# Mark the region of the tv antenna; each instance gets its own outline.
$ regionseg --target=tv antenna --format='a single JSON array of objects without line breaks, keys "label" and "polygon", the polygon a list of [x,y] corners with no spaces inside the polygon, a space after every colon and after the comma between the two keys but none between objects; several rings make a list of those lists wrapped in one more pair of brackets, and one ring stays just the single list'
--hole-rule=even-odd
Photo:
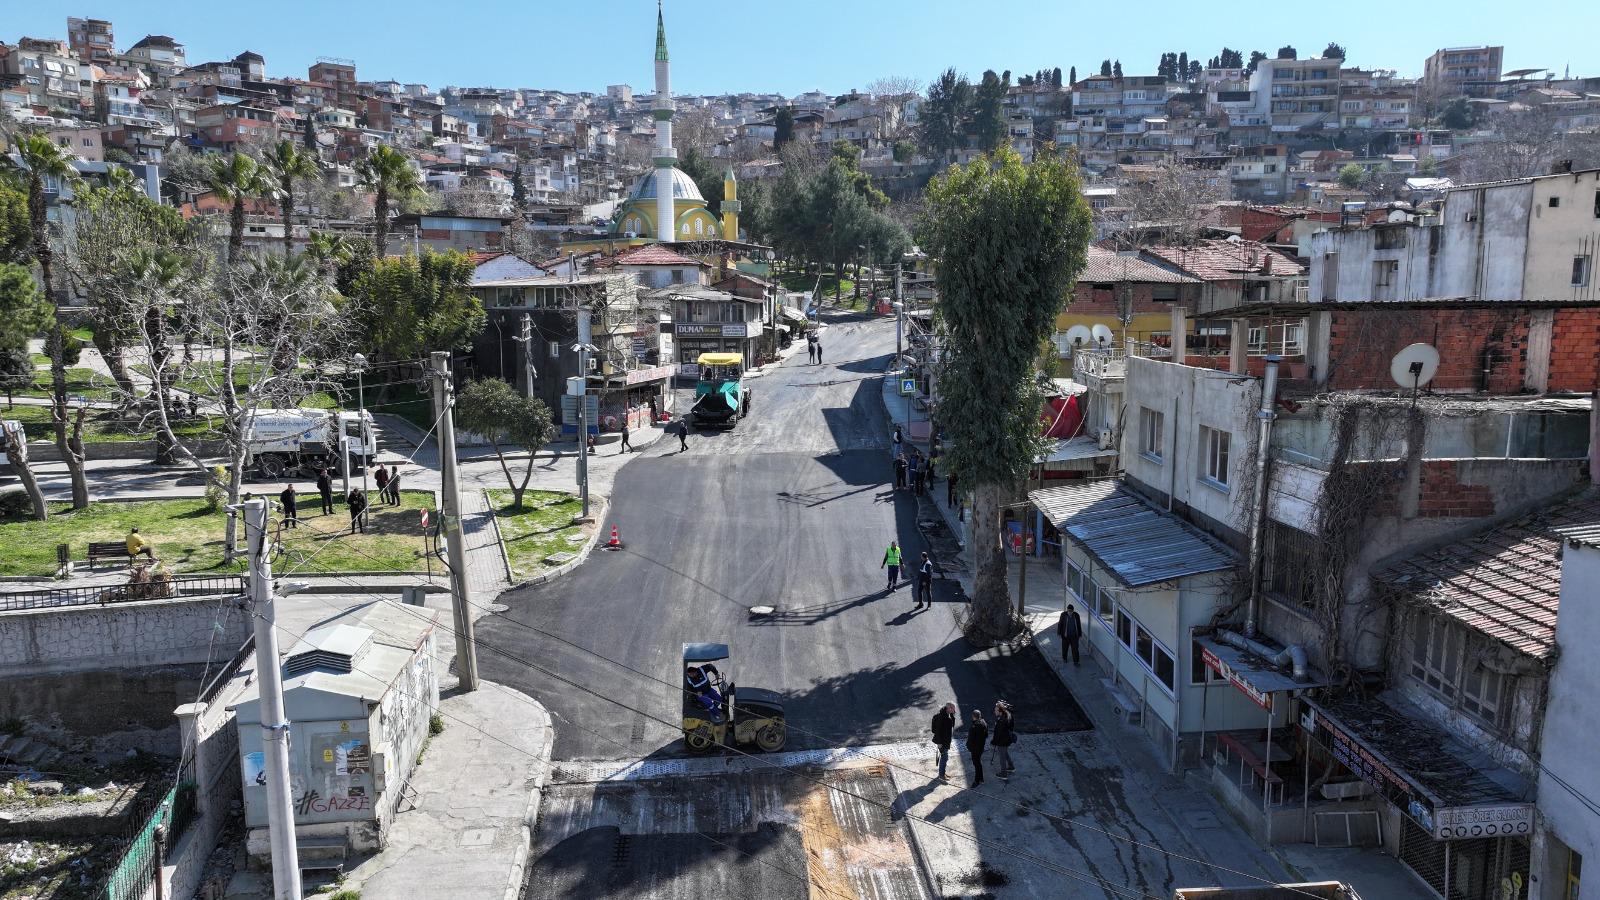
[{"label": "tv antenna", "polygon": [[1440,354],[1436,348],[1426,343],[1416,343],[1406,347],[1396,354],[1391,363],[1390,374],[1399,387],[1411,387],[1413,404],[1415,404],[1420,387],[1428,384],[1436,375],[1440,361]]}]

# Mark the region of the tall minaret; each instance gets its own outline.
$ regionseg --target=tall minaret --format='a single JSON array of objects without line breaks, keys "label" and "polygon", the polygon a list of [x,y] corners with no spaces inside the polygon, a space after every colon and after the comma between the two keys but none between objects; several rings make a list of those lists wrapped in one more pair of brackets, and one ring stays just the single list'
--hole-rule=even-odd
[{"label": "tall minaret", "polygon": [[656,96],[653,115],[656,121],[656,152],[654,156],[657,200],[656,219],[657,240],[664,242],[675,241],[675,205],[673,193],[673,178],[677,155],[672,143],[672,123],[674,107],[670,89],[669,60],[664,27],[664,15],[658,0],[658,23],[655,62]]}]

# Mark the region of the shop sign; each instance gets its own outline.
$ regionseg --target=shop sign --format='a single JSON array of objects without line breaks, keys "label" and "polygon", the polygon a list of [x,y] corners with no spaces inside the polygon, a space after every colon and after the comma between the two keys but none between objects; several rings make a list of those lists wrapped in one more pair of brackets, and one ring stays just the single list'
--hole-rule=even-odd
[{"label": "shop sign", "polygon": [[664,379],[672,376],[677,367],[670,365],[665,365],[631,370],[626,373],[626,384],[631,386],[637,384]]},{"label": "shop sign", "polygon": [[635,336],[632,340],[632,353],[637,358],[644,358],[648,352],[648,345],[646,339],[641,336]]},{"label": "shop sign", "polygon": [[1317,715],[1316,720],[1317,736],[1326,743],[1335,759],[1373,788],[1390,803],[1404,810],[1432,833],[1434,829],[1431,803],[1417,794],[1409,783],[1337,725],[1327,715]]},{"label": "shop sign", "polygon": [[736,323],[734,324],[725,324],[721,326],[721,336],[727,338],[744,338],[748,336],[748,327],[747,323]]},{"label": "shop sign", "polygon": [[1205,665],[1217,673],[1264,710],[1271,711],[1273,707],[1273,698],[1271,693],[1260,691],[1246,681],[1242,675],[1213,653],[1210,649],[1202,647],[1202,660]]},{"label": "shop sign", "polygon": [[723,335],[722,326],[715,324],[681,323],[675,323],[673,327],[674,333],[681,337],[707,336],[714,337],[719,337]]},{"label": "shop sign", "polygon": [[1531,804],[1502,804],[1481,806],[1450,807],[1434,811],[1434,837],[1439,840],[1526,835],[1532,834],[1533,810]]}]

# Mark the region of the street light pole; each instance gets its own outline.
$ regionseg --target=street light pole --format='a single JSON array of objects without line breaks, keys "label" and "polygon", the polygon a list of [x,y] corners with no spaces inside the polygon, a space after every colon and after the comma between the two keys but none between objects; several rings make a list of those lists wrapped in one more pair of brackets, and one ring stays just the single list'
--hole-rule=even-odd
[{"label": "street light pole", "polygon": [[[364,405],[364,372],[368,359],[362,354],[358,353],[351,359],[357,367],[358,383],[358,430],[360,442],[359,456],[362,461],[361,483],[363,496],[369,496],[368,473],[369,467],[366,453],[369,442],[368,430]],[[362,513],[363,523],[368,518],[365,508]]]}]

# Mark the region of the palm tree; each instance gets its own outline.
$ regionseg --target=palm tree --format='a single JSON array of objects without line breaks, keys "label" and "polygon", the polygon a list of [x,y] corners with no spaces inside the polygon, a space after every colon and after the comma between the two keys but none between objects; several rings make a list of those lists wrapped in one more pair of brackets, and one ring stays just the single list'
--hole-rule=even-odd
[{"label": "palm tree", "polygon": [[268,151],[263,161],[267,173],[276,181],[277,194],[282,210],[284,236],[285,258],[292,256],[292,229],[291,218],[295,203],[295,186],[298,181],[306,181],[319,177],[320,171],[313,156],[297,147],[293,141],[285,139],[280,141]]},{"label": "palm tree", "polygon": [[208,167],[206,177],[208,187],[221,201],[230,205],[230,228],[228,244],[228,260],[231,265],[237,263],[241,254],[245,221],[245,203],[248,198],[266,196],[274,190],[272,183],[254,159],[242,153],[236,152],[229,156],[213,160]]},{"label": "palm tree", "polygon": [[53,254],[49,239],[45,182],[52,179],[58,182],[76,179],[76,173],[68,156],[45,134],[36,132],[22,135],[16,139],[15,154],[24,172],[34,256],[40,268],[40,283],[52,307],[51,332],[46,343],[51,360],[53,421],[57,445],[69,467],[74,510],[87,508],[89,499],[81,446],[81,430],[84,410],[80,409],[69,440],[66,367],[64,356],[67,334],[54,303]]},{"label": "palm tree", "polygon": [[339,268],[354,258],[355,248],[346,236],[330,232],[315,231],[310,234],[306,253],[317,262],[319,273],[330,276]]},{"label": "palm tree", "polygon": [[374,209],[376,217],[376,250],[379,258],[386,256],[387,246],[389,209],[391,201],[403,199],[421,192],[421,184],[416,170],[404,154],[385,145],[379,145],[359,165],[357,171],[359,184],[375,193]]}]

